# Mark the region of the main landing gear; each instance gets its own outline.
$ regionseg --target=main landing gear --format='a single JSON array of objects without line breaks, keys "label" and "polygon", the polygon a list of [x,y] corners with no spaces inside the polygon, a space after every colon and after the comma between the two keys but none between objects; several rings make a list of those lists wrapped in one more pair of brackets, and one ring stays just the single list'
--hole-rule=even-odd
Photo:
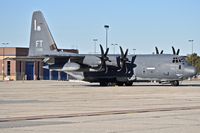
[{"label": "main landing gear", "polygon": [[100,82],[100,86],[108,86],[108,82]]},{"label": "main landing gear", "polygon": [[126,85],[124,86],[132,86],[133,82],[129,81],[125,82],[118,82],[114,83],[108,82],[100,82],[100,86],[110,86],[115,85],[122,86]]},{"label": "main landing gear", "polygon": [[170,82],[172,86],[179,86],[179,81],[177,80],[173,81]]}]

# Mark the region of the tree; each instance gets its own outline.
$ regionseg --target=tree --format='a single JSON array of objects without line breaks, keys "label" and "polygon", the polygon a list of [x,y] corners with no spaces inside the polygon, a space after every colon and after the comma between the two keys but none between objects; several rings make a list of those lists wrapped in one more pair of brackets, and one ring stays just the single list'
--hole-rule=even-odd
[{"label": "tree", "polygon": [[195,53],[191,54],[193,55],[188,55],[186,59],[188,62],[197,68],[198,73],[200,73],[200,56],[199,56]]}]

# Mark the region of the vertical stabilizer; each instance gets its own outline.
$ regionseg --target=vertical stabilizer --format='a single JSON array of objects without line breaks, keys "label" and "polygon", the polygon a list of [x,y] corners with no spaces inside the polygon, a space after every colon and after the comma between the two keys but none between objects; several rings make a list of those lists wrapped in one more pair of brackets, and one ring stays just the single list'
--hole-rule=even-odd
[{"label": "vertical stabilizer", "polygon": [[31,27],[30,43],[29,50],[29,56],[37,56],[46,55],[50,55],[54,53],[57,53],[57,48],[56,44],[54,40],[47,24],[43,15],[41,11],[36,11],[34,12],[33,13]]}]

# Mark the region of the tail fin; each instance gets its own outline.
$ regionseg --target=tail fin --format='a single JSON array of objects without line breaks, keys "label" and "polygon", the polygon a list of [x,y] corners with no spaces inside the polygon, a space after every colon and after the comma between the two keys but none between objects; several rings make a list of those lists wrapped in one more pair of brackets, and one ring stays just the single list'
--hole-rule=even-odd
[{"label": "tail fin", "polygon": [[49,55],[55,53],[59,52],[58,51],[56,44],[54,40],[47,24],[43,15],[41,11],[35,11],[33,14],[32,18],[31,31],[30,41],[29,52],[29,56],[34,56]]}]

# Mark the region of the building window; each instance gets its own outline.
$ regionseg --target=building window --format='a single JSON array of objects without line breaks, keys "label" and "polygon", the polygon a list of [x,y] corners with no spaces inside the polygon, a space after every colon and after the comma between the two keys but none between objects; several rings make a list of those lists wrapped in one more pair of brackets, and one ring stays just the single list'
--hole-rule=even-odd
[{"label": "building window", "polygon": [[10,74],[11,62],[9,61],[7,61],[7,75],[10,76]]}]

